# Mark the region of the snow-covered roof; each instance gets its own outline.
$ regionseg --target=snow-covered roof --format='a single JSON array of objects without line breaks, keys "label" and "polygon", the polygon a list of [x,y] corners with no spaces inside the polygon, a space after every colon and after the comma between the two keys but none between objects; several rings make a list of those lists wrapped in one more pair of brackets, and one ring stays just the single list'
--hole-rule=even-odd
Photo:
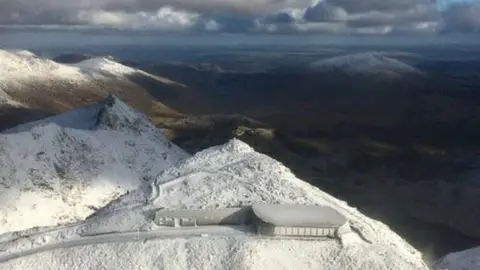
[{"label": "snow-covered roof", "polygon": [[300,227],[325,228],[338,228],[345,224],[348,220],[342,215],[330,207],[317,205],[284,204],[263,204],[253,204],[252,209],[256,217],[257,217],[263,222],[275,226]]}]

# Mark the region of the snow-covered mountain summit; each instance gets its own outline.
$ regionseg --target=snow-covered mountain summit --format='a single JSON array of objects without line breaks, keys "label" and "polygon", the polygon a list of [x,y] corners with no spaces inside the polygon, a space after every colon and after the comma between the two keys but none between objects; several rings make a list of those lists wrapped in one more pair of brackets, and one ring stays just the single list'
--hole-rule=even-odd
[{"label": "snow-covered mountain summit", "polygon": [[[72,225],[26,231],[0,237],[0,267],[15,269],[34,267],[38,269],[73,269],[103,267],[107,269],[269,269],[368,269],[372,270],[387,269],[429,269],[423,262],[420,254],[386,226],[365,216],[345,203],[296,178],[288,168],[265,155],[256,152],[240,140],[232,140],[227,144],[207,149],[163,171],[158,178],[150,182],[150,188],[143,187],[121,197],[82,222]],[[321,241],[307,241],[292,239],[276,239],[264,238],[248,232],[248,228],[219,227],[175,228],[160,227],[153,222],[152,213],[160,208],[171,209],[217,209],[233,206],[247,206],[253,203],[281,203],[314,204],[330,206],[348,218],[353,231],[337,239],[325,239]],[[83,246],[86,242],[93,245]]]},{"label": "snow-covered mountain summit", "polygon": [[103,101],[88,107],[76,109],[63,114],[20,126],[0,134],[0,201],[0,233],[25,229],[35,226],[48,226],[81,220],[129,190],[133,190],[155,177],[160,172],[188,155],[182,150],[168,141],[161,131],[157,129],[144,115],[137,112],[114,96],[110,96]]},{"label": "snow-covered mountain summit", "polygon": [[71,110],[59,115],[20,125],[11,129],[4,131],[4,133],[8,133],[26,131],[35,126],[42,124],[54,123],[62,127],[78,129],[85,129],[89,130],[96,129],[102,129],[119,131],[134,132],[138,133],[143,132],[159,132],[151,121],[147,117],[146,115],[133,109],[124,102],[114,95],[108,95],[105,99],[92,105]]},{"label": "snow-covered mountain summit", "polygon": [[362,53],[343,55],[329,58],[316,61],[310,64],[311,70],[327,72],[330,71],[340,71],[349,74],[386,74],[390,75],[415,74],[422,74],[422,72],[414,67],[396,59],[388,57],[379,52],[366,52]]}]

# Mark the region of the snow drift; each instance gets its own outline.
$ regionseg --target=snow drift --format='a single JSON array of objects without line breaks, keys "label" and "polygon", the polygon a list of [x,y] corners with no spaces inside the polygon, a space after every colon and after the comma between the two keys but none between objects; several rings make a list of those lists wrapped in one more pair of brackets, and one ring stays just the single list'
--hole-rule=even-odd
[{"label": "snow drift", "polygon": [[[107,205],[83,222],[54,228],[42,228],[0,236],[0,267],[11,269],[92,269],[100,267],[107,269],[299,269],[429,269],[423,262],[420,254],[382,223],[368,218],[345,203],[298,179],[285,166],[265,155],[258,153],[241,141],[233,140],[226,144],[205,150],[188,159],[179,161],[176,165],[165,170],[153,181]],[[256,202],[312,204],[328,205],[347,217],[354,232],[343,236],[341,240],[309,241],[261,238],[244,230],[215,228],[199,233],[177,229],[178,235],[151,239],[142,237],[146,233],[161,229],[154,223],[152,215],[158,208],[175,209],[214,209],[235,206],[249,205]],[[67,244],[89,237],[94,245],[78,246]],[[128,241],[118,236],[108,237],[111,232],[124,232],[132,238]],[[40,247],[39,252],[18,259],[30,249]],[[96,236],[109,242],[95,242]]]},{"label": "snow drift", "polygon": [[111,96],[105,100],[92,106],[78,109],[33,123],[29,123],[7,131],[0,135],[0,225],[0,233],[21,230],[37,226],[49,226],[81,220],[129,190],[135,189],[144,182],[154,179],[158,173],[186,156],[185,152],[169,142],[163,135],[145,116],[137,112],[115,97]]},{"label": "snow drift", "polygon": [[317,61],[310,64],[312,70],[325,72],[336,71],[340,71],[349,74],[374,74],[395,75],[395,76],[407,74],[422,74],[421,71],[399,60],[385,56],[378,52],[364,52],[366,53],[361,53],[338,56]]}]

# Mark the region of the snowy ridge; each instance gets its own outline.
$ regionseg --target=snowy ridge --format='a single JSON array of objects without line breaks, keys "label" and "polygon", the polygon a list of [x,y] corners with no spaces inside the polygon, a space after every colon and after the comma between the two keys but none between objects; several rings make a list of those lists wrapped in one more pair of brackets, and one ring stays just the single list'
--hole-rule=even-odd
[{"label": "snowy ridge", "polygon": [[48,226],[81,220],[126,192],[137,188],[155,177],[163,170],[189,155],[168,141],[165,136],[151,124],[145,116],[136,112],[118,99],[111,96],[105,100],[93,106],[78,109],[34,123],[24,125],[0,135],[0,201],[0,233],[25,229],[37,226]]},{"label": "snowy ridge", "polygon": [[39,58],[34,54],[27,51],[15,50],[17,51],[10,51],[0,50],[0,88],[6,88],[6,83],[14,83],[19,80],[53,80],[88,81],[94,79],[98,79],[107,76],[123,76],[133,74],[140,71],[115,62],[106,58],[93,58],[85,60],[75,64],[60,64],[48,59]]},{"label": "snowy ridge", "polygon": [[72,64],[61,64],[48,59],[43,59],[28,52],[0,50],[0,105],[7,104],[17,107],[39,109],[54,113],[63,112],[71,108],[81,106],[112,93],[130,100],[134,106],[150,110],[157,103],[148,90],[152,85],[142,83],[142,80],[136,78],[153,80],[159,83],[171,85],[175,87],[184,87],[182,85],[163,77],[150,74],[146,72],[126,66],[104,57],[91,58]]},{"label": "snowy ridge", "polygon": [[27,50],[17,49],[13,49],[11,50],[7,50],[8,52],[19,55],[29,57],[36,57],[36,54],[32,52]]},{"label": "snowy ridge", "polygon": [[393,58],[387,57],[378,52],[364,52],[366,53],[361,53],[338,56],[313,62],[310,66],[314,71],[342,71],[351,74],[370,74],[387,73],[393,75],[398,75],[410,73],[421,74],[421,71],[407,64]]},{"label": "snowy ridge", "polygon": [[[108,269],[261,269],[368,269],[373,270],[386,269],[428,269],[421,259],[421,254],[383,224],[368,218],[345,203],[298,179],[282,164],[262,154],[258,153],[241,141],[233,140],[226,144],[205,150],[163,171],[150,187],[144,186],[114,201],[83,222],[64,227],[39,229],[21,233],[7,234],[0,238],[0,267],[15,269],[34,267],[38,269],[90,269],[100,265]],[[202,231],[176,229],[179,235],[167,235],[169,230],[163,230],[154,223],[151,216],[154,210],[161,208],[215,209],[231,206],[248,205],[254,202],[315,204],[328,205],[345,215],[356,232],[346,235],[339,241],[272,240],[258,237],[240,230],[228,232],[218,227]],[[14,258],[31,249],[40,247],[39,252],[26,257]],[[87,241],[93,245],[83,246],[65,244]],[[163,234],[161,238],[152,239],[144,235]],[[40,249],[49,245],[53,248],[72,247],[59,249]],[[112,232],[116,232],[112,239],[107,236]],[[47,260],[48,264],[38,263]],[[199,237],[201,233],[209,236]]]},{"label": "snowy ridge", "polygon": [[75,64],[70,65],[80,69],[84,73],[89,74],[93,73],[94,74],[98,72],[104,72],[111,75],[121,76],[126,75],[132,74],[138,72],[138,70],[128,67],[118,63],[106,58],[93,58],[85,60]]},{"label": "snowy ridge", "polygon": [[99,128],[102,129],[130,132],[149,132],[160,133],[146,115],[133,109],[117,97],[113,95],[109,95],[102,101],[92,105],[68,111],[62,114],[36,121],[20,125],[11,129],[4,131],[4,133],[11,133],[27,131],[33,127],[41,124],[54,123],[60,126],[69,128],[90,130]]},{"label": "snowy ridge", "polygon": [[146,115],[133,109],[124,102],[112,95],[109,95],[101,104],[101,108],[99,111],[95,124],[97,128],[106,129],[110,129],[120,131],[127,131],[125,132],[133,131],[137,133],[145,132],[148,133],[159,133],[159,131]]},{"label": "snowy ridge", "polygon": [[47,79],[52,77],[57,78],[67,78],[72,80],[77,79],[84,79],[78,68],[59,64],[51,60],[39,58],[33,54],[17,52],[11,52],[0,50],[0,88],[5,81],[9,81],[30,78],[43,78]]}]

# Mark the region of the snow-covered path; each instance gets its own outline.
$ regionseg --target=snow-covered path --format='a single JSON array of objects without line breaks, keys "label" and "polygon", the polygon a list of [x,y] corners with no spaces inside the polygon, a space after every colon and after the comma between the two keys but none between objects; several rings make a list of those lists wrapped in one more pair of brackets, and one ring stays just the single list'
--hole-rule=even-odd
[{"label": "snow-covered path", "polygon": [[68,248],[77,246],[110,243],[119,243],[139,241],[144,241],[152,239],[157,239],[195,237],[200,237],[205,236],[209,237],[214,236],[239,236],[237,235],[253,236],[253,227],[249,226],[205,226],[203,227],[181,228],[166,228],[150,231],[139,231],[117,232],[104,234],[90,235],[86,235],[65,241],[58,242],[6,254],[0,254],[0,263],[1,263],[24,256],[34,255],[32,254],[63,248]]}]

